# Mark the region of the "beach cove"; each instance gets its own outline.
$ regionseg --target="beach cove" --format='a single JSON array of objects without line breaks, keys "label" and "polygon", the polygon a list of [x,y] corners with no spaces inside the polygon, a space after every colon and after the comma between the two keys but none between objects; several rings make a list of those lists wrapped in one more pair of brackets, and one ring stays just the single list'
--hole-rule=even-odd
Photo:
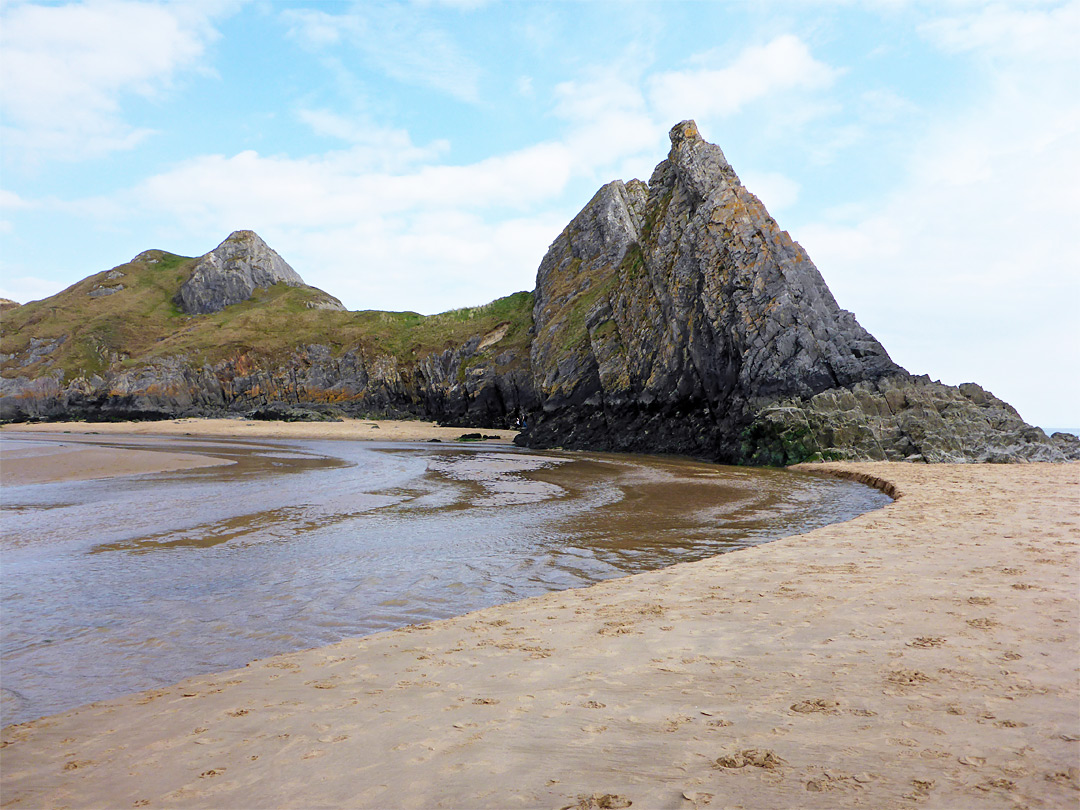
[{"label": "beach cove", "polygon": [[246,667],[4,728],[1,785],[3,806],[362,807],[913,807],[1070,807],[1080,795],[1080,618],[1078,614],[1080,510],[1077,464],[947,465],[854,463],[813,465],[813,472],[857,478],[898,498],[886,507],[842,523],[724,555],[250,663]]}]

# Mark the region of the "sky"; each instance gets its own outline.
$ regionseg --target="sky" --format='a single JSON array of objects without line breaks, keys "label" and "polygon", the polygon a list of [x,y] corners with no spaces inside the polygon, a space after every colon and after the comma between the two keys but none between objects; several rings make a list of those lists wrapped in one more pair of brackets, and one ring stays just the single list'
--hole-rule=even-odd
[{"label": "sky", "polygon": [[737,2],[486,2],[482,0],[323,2],[231,0],[36,2],[0,1],[0,298],[38,300],[152,247],[194,257],[212,249],[235,229],[254,229],[308,282],[340,298],[348,308],[440,312],[531,289],[545,249],[602,183],[648,177],[667,152],[670,126],[691,118],[814,261],[835,295],[907,370],[952,384],[976,381],[1043,427],[1080,427],[1080,47],[1080,2],[963,2],[959,0],[817,0]]}]

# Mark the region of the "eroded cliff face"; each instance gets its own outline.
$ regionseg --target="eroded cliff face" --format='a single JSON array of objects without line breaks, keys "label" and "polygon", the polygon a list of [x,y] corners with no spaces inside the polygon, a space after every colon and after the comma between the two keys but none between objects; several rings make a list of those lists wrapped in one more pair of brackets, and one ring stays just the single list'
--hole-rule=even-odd
[{"label": "eroded cliff face", "polygon": [[241,415],[273,408],[352,416],[441,420],[468,427],[511,427],[519,415],[536,405],[528,369],[517,364],[515,356],[479,348],[481,335],[455,349],[431,354],[412,364],[387,354],[366,355],[360,347],[336,356],[330,346],[317,344],[300,347],[286,358],[269,359],[246,353],[214,364],[193,365],[186,357],[166,357],[129,369],[118,369],[64,383],[61,369],[35,377],[0,378],[0,417],[7,420],[52,419],[109,420]]},{"label": "eroded cliff face", "polygon": [[670,156],[657,166],[647,186],[638,181],[605,185],[553,243],[538,270],[531,358],[540,407],[530,414],[519,442],[530,446],[677,453],[741,463],[787,464],[813,457],[944,460],[1059,459],[1062,452],[1040,431],[1025,424],[1009,406],[975,386],[952,388],[908,375],[848,311],[840,309],[806,252],[778,227],[759,200],[744,188],[719,148],[702,140],[693,121],[672,128]]},{"label": "eroded cliff face", "polygon": [[815,458],[944,461],[1057,460],[1080,457],[1080,442],[1026,425],[1010,406],[974,384],[953,387],[912,375],[892,361],[879,342],[838,306],[814,264],[740,181],[718,147],[704,141],[691,120],[671,129],[671,151],[648,181],[613,182],[603,187],[551,245],[538,270],[536,289],[480,307],[425,318],[414,313],[345,312],[336,299],[305,284],[256,234],[240,230],[197,261],[150,250],[127,264],[84,280],[48,302],[32,302],[11,315],[23,334],[3,333],[0,419],[67,418],[105,419],[321,411],[360,416],[412,416],[472,427],[512,427],[524,416],[520,445],[681,454],[733,463],[788,464]]}]

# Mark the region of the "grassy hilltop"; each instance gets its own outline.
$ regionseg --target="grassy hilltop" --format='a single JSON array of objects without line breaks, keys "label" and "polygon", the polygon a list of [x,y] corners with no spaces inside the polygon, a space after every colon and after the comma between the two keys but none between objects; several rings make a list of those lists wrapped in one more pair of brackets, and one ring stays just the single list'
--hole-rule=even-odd
[{"label": "grassy hilltop", "polygon": [[[4,354],[3,377],[35,377],[61,368],[65,384],[76,378],[99,376],[110,370],[133,368],[159,358],[182,357],[193,366],[211,365],[243,354],[271,362],[303,346],[317,344],[330,347],[333,356],[356,348],[366,357],[393,356],[405,365],[431,354],[457,348],[473,337],[506,327],[498,349],[528,352],[533,300],[532,292],[519,292],[484,305],[427,316],[412,312],[340,311],[318,308],[329,297],[317,288],[279,285],[256,290],[251,299],[208,315],[187,315],[174,303],[178,290],[191,274],[197,259],[152,249],[134,260],[86,278],[54,296],[5,311],[0,326],[0,352]],[[34,354],[33,348],[62,341],[51,351]]]}]

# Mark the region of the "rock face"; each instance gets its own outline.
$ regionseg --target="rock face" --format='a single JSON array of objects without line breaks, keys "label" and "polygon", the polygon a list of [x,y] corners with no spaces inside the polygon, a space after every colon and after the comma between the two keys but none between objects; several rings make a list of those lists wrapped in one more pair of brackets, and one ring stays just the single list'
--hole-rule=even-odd
[{"label": "rock face", "polygon": [[214,364],[193,365],[184,357],[171,357],[64,383],[62,369],[33,377],[0,377],[0,419],[22,421],[33,419],[82,419],[95,420],[162,419],[189,416],[265,415],[304,409],[359,417],[416,418],[445,421],[464,427],[511,427],[519,414],[537,406],[529,371],[496,345],[481,347],[481,336],[476,336],[464,345],[411,362],[386,354],[367,355],[360,347],[337,357],[327,345],[299,346],[290,356],[269,361],[248,353]]},{"label": "rock face", "polygon": [[[313,313],[309,309],[344,310],[336,299],[310,287],[252,231],[237,231],[166,288],[189,318],[182,319],[183,350],[133,357],[104,339],[131,324],[109,322],[89,344],[85,335],[27,332],[8,342],[0,385],[0,419],[61,418],[115,419],[238,414],[285,418],[331,418],[335,415],[419,417],[467,427],[510,427],[523,420],[520,445],[679,454],[735,463],[788,464],[815,458],[938,461],[1003,461],[1080,459],[1080,441],[1061,433],[1052,438],[1024,422],[1010,406],[974,384],[952,387],[907,373],[849,313],[839,308],[812,261],[742,184],[718,147],[704,141],[691,120],[672,128],[670,153],[648,180],[606,184],[553,242],[538,269],[536,290],[481,307],[432,317],[420,331],[348,332],[365,313]],[[198,361],[230,315],[199,317],[249,299],[257,289],[281,283],[306,290],[277,292],[294,296],[292,309],[278,309],[272,332],[291,336],[274,351],[260,350],[247,337],[237,350]],[[126,267],[75,284],[79,301],[122,292],[114,302],[163,282],[180,257],[149,250]],[[61,357],[90,356],[97,365],[73,375]],[[414,313],[366,313],[394,324],[425,321]],[[47,316],[43,308],[26,316],[28,326]],[[305,340],[296,335],[301,318],[308,324]],[[65,298],[58,310],[81,306]]]},{"label": "rock face", "polygon": [[[213,250],[201,257],[190,277],[181,287],[175,302],[185,313],[194,315],[207,314],[219,311],[230,305],[248,300],[256,289],[283,283],[290,286],[306,286],[302,278],[253,231],[241,230],[234,232]],[[338,301],[337,308],[343,308]]]},{"label": "rock face", "polygon": [[648,184],[614,182],[602,188],[550,247],[538,271],[531,362],[541,406],[529,415],[519,443],[530,446],[677,453],[741,463],[786,464],[814,457],[941,460],[1060,459],[1062,451],[1039,430],[1026,425],[1010,407],[974,385],[952,388],[907,374],[849,312],[840,309],[811,260],[742,184],[718,147],[702,140],[692,120],[673,127],[669,157],[657,166]]}]

